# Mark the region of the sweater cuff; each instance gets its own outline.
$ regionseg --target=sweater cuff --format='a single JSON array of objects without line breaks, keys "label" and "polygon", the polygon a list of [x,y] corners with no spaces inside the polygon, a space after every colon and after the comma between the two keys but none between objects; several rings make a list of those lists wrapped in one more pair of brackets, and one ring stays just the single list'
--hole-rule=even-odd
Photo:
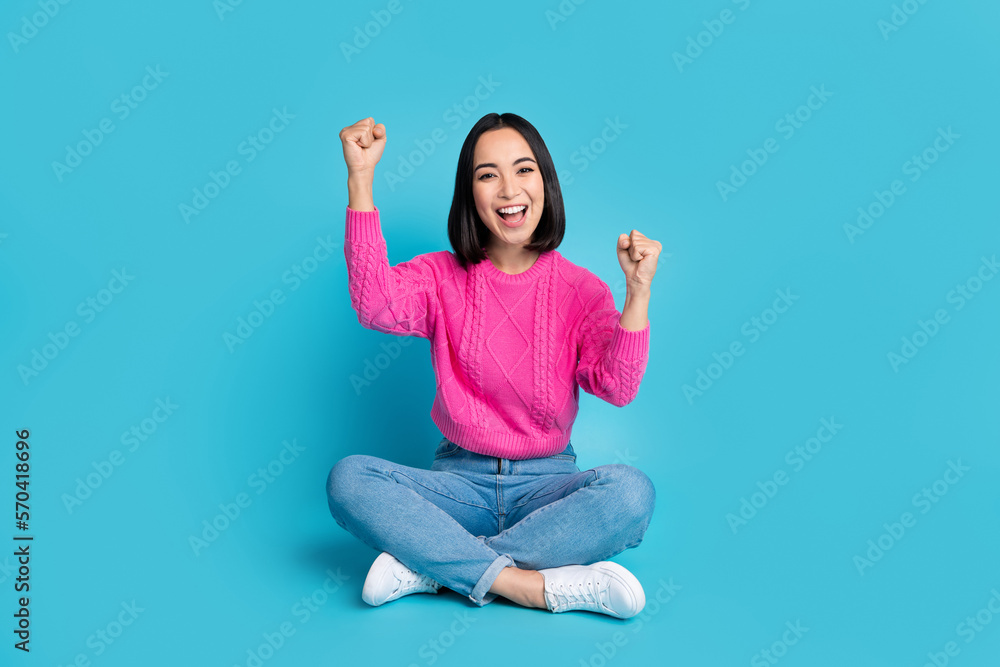
[{"label": "sweater cuff", "polygon": [[346,218],[345,241],[350,242],[376,243],[383,238],[380,226],[379,211],[377,207],[372,211],[358,211],[351,209],[348,205]]},{"label": "sweater cuff", "polygon": [[609,354],[612,358],[633,360],[638,359],[648,358],[650,327],[649,320],[644,330],[634,331],[623,328],[619,321],[615,321],[615,326],[609,348]]}]

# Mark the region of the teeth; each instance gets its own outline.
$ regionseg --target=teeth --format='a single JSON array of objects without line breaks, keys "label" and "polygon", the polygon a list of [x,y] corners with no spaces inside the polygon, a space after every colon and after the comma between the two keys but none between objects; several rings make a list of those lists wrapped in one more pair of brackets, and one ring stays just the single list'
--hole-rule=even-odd
[{"label": "teeth", "polygon": [[509,214],[518,212],[526,209],[526,205],[521,205],[519,206],[514,206],[498,209],[499,212],[503,214]]}]

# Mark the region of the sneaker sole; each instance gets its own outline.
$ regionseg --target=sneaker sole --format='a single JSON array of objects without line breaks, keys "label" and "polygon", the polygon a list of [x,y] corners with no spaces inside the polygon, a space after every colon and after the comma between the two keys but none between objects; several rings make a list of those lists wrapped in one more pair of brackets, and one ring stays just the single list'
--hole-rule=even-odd
[{"label": "sneaker sole", "polygon": [[383,582],[390,572],[392,565],[392,561],[397,560],[390,554],[384,551],[376,559],[370,568],[363,586],[362,595],[363,601],[372,606],[379,606],[390,600],[389,599],[377,600],[374,596],[375,592],[381,587]]},{"label": "sneaker sole", "polygon": [[[370,568],[363,586],[362,595],[363,601],[372,606],[378,606],[397,599],[403,595],[391,596],[378,601],[375,597],[375,593],[382,588],[383,584],[387,577],[392,577],[391,571],[398,560],[387,552],[383,552],[376,559]],[[427,593],[437,593],[437,590],[432,590]],[[416,592],[412,591],[406,595]]]},{"label": "sneaker sole", "polygon": [[644,591],[639,581],[630,571],[620,564],[610,561],[601,561],[591,566],[599,566],[603,569],[612,572],[628,584],[629,589],[635,594],[636,602],[636,611],[631,614],[625,615],[611,614],[623,619],[632,617],[639,614],[644,608],[645,604],[645,598]]}]

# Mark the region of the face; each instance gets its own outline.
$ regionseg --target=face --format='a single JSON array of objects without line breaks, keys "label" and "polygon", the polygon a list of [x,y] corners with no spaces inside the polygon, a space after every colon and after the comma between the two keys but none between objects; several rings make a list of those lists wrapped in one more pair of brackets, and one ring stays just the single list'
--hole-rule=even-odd
[{"label": "face", "polygon": [[[503,244],[520,246],[529,242],[543,213],[544,201],[544,184],[537,162],[526,140],[514,129],[505,127],[485,132],[478,140],[474,152],[473,169],[473,196],[479,217],[492,234],[486,249]],[[512,211],[502,215],[501,210]]]}]

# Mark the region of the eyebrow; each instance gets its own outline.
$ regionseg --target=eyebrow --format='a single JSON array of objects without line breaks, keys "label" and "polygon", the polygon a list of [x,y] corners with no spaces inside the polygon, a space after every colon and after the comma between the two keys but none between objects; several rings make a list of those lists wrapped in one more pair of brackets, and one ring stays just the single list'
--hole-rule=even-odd
[{"label": "eyebrow", "polygon": [[[474,172],[481,168],[489,167],[494,168],[498,168],[496,164],[492,163],[483,163],[478,165],[474,168]],[[536,162],[532,158],[528,157],[521,157],[514,161],[512,165],[516,165],[522,162],[528,161],[534,163]]]}]

